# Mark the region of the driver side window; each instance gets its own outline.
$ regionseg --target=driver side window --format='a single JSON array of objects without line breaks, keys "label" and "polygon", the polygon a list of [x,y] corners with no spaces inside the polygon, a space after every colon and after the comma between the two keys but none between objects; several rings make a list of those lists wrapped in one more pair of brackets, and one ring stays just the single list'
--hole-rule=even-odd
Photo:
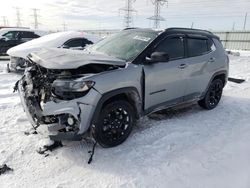
[{"label": "driver side window", "polygon": [[169,60],[173,60],[183,58],[184,56],[184,39],[181,37],[174,37],[172,38],[168,38],[163,41],[156,47],[155,51],[158,52],[164,52],[168,54],[169,56]]},{"label": "driver side window", "polygon": [[6,34],[2,35],[10,40],[17,40],[18,32],[16,31],[11,31],[7,32]]}]

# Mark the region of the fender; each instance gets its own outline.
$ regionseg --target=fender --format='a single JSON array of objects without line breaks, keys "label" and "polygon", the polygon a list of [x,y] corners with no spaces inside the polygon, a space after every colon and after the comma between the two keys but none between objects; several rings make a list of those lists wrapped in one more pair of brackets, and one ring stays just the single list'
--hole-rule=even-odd
[{"label": "fender", "polygon": [[103,94],[102,96],[98,102],[93,115],[91,123],[94,124],[97,122],[98,116],[101,111],[103,105],[106,101],[115,96],[121,94],[127,94],[132,92],[136,94],[139,99],[139,101],[134,101],[141,105],[137,106],[137,104],[135,107],[137,112],[137,116],[141,113],[142,109],[137,109],[142,107],[141,102],[141,98],[137,89],[138,88],[132,87],[124,87],[126,88],[121,88],[113,90]]},{"label": "fender", "polygon": [[219,71],[213,74],[213,75],[209,81],[205,91],[203,92],[200,98],[201,99],[203,99],[208,90],[211,83],[216,76],[223,74],[225,74],[225,82],[224,87],[226,85],[228,77],[228,72],[225,70],[221,70],[223,71]]}]

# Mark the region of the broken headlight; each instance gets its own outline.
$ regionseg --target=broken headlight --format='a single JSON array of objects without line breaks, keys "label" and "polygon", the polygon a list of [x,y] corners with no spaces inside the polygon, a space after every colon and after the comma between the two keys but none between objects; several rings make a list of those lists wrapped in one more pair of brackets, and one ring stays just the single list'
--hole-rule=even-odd
[{"label": "broken headlight", "polygon": [[52,88],[53,86],[52,92],[59,98],[65,100],[71,100],[75,98],[78,98],[83,96],[93,87],[95,83],[92,81],[85,81],[67,80],[55,80],[53,83]]}]

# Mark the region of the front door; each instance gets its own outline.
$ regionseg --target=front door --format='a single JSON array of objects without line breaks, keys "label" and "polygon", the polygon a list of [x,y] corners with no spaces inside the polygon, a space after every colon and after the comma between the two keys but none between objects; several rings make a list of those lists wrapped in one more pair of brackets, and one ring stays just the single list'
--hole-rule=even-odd
[{"label": "front door", "polygon": [[176,36],[170,36],[165,39],[155,48],[154,52],[166,52],[169,56],[169,62],[145,63],[144,67],[145,77],[145,111],[152,109],[162,106],[166,106],[174,104],[183,101],[183,97],[186,87],[185,89],[187,83],[183,74],[187,66],[185,56],[184,40],[184,36],[180,35]]}]

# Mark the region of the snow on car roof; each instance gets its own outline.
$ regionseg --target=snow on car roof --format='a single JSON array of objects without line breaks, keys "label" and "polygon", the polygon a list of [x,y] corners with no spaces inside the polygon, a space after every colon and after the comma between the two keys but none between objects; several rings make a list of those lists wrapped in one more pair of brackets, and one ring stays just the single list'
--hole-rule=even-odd
[{"label": "snow on car roof", "polygon": [[96,37],[98,36],[88,34],[84,32],[72,31],[69,31],[65,32],[60,32],[49,34],[44,36],[27,42],[19,45],[12,48],[7,51],[7,54],[11,56],[26,58],[27,54],[31,52],[36,51],[42,48],[56,48],[61,46],[67,41],[74,38],[85,38],[95,43],[101,39],[102,38]]},{"label": "snow on car roof", "polygon": [[17,47],[26,48],[24,47],[34,46],[53,47],[58,47],[62,45],[68,40],[74,38],[86,38],[91,41],[94,42],[96,42],[100,39],[92,35],[87,34],[83,32],[72,31],[68,31],[66,32],[60,32],[49,34],[44,36],[30,41],[20,45]]}]

